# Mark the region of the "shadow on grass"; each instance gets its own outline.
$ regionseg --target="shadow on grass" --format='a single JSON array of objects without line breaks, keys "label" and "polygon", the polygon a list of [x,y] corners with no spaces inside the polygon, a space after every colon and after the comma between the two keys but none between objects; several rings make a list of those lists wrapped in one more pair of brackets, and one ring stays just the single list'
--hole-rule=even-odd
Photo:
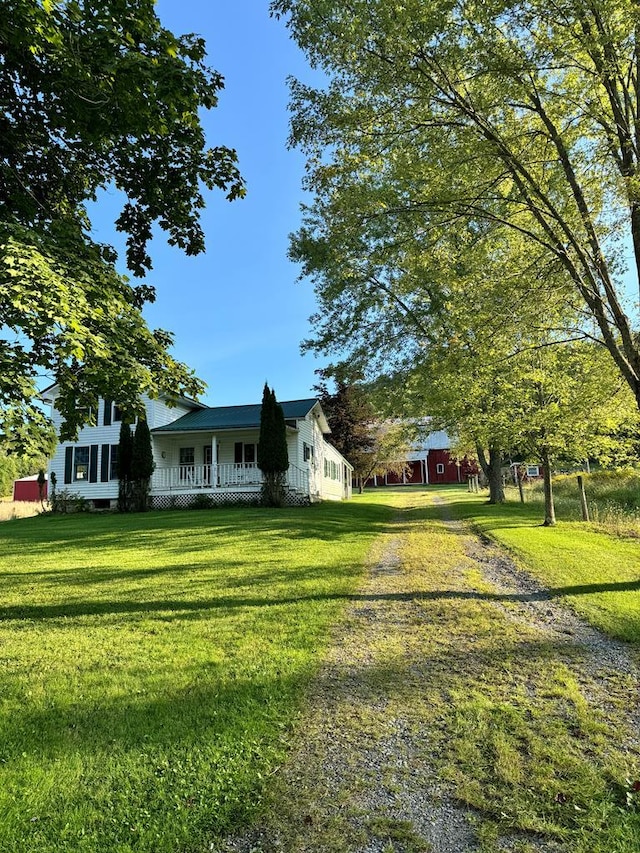
[{"label": "shadow on grass", "polygon": [[[177,688],[164,684],[160,696],[145,688],[141,674],[139,693],[87,700],[81,695],[67,703],[53,700],[47,707],[24,707],[20,714],[4,721],[2,757],[6,760],[15,748],[23,754],[27,750],[39,755],[77,749],[100,750],[107,746],[112,750],[152,751],[153,745],[198,745],[215,730],[217,739],[224,738],[225,729],[250,731],[253,717],[258,721],[278,717],[278,712],[305,688],[317,667],[312,661],[294,673],[235,673],[215,663],[193,666],[189,672],[180,671],[181,679],[190,682]],[[489,668],[511,660],[555,661],[574,645],[577,655],[588,654],[574,641],[555,642],[527,640],[513,642],[497,641],[484,648],[466,649],[449,648],[421,658],[421,670],[434,672],[440,689],[459,687],[460,674],[486,673]],[[328,674],[326,685],[316,676],[320,690],[348,698],[363,689],[389,695],[410,697],[416,687],[402,659],[349,668],[348,676],[336,680],[335,673]],[[36,730],[39,738],[25,738],[25,734]]]},{"label": "shadow on grass", "polygon": [[[303,508],[286,508],[279,510],[235,508],[194,511],[162,511],[128,515],[114,514],[102,515],[43,516],[21,520],[26,523],[1,527],[0,536],[1,548],[38,553],[70,544],[90,550],[107,548],[111,545],[136,548],[142,544],[157,545],[159,537],[163,548],[184,549],[188,540],[175,541],[175,536],[200,538],[214,535],[222,539],[240,536],[255,536],[265,533],[281,536],[289,540],[334,540],[342,537],[382,531],[396,509],[389,504],[324,503]],[[211,547],[211,541],[200,543],[195,541],[193,547]]]},{"label": "shadow on grass", "polygon": [[180,619],[188,618],[188,613],[197,614],[219,610],[275,607],[302,604],[313,602],[343,601],[364,602],[397,601],[430,601],[469,600],[495,602],[524,602],[547,601],[552,599],[609,592],[632,592],[640,590],[640,580],[614,583],[589,584],[543,589],[525,593],[499,593],[457,590],[453,589],[376,594],[323,593],[282,597],[234,596],[222,595],[206,599],[186,599],[170,598],[166,599],[106,601],[98,600],[79,601],[46,605],[16,605],[0,607],[0,621],[15,620],[26,620],[31,621],[79,617],[128,614],[173,614],[173,618]]}]

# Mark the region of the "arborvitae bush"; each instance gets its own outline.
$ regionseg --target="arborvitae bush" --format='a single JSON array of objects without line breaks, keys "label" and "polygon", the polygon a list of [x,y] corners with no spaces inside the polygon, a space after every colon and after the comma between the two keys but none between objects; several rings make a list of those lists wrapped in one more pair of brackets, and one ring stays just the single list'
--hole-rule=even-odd
[{"label": "arborvitae bush", "polygon": [[257,454],[257,463],[263,474],[262,499],[263,504],[267,506],[282,506],[285,500],[286,474],[289,464],[286,436],[286,426],[282,408],[277,402],[274,391],[264,384],[261,414],[260,433]]}]

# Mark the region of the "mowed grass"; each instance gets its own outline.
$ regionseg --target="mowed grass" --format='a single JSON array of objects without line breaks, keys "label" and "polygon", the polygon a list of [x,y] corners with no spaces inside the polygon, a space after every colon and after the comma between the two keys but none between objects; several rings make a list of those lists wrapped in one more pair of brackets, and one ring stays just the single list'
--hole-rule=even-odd
[{"label": "mowed grass", "polygon": [[[463,525],[452,528],[443,522],[443,513],[465,515],[488,530],[522,529],[522,538],[558,532],[535,527],[540,522],[521,514],[519,507],[488,507],[462,490],[410,489],[365,494],[365,501],[394,501],[400,511],[387,539],[399,539],[400,570],[372,574],[339,628],[344,667],[330,665],[330,721],[316,719],[313,706],[298,728],[296,759],[273,778],[269,806],[258,822],[267,841],[254,849],[292,853],[347,853],[371,849],[409,853],[440,848],[421,835],[422,814],[415,818],[416,779],[426,815],[443,799],[442,844],[456,845],[448,798],[469,807],[468,819],[476,835],[479,853],[636,853],[640,850],[640,755],[636,680],[605,658],[600,662],[560,624],[557,633],[547,629],[525,601],[508,600],[491,582],[482,561],[468,556],[478,550],[475,536]],[[612,536],[597,540],[600,555],[618,544]],[[627,653],[637,659],[638,644],[630,643]],[[584,579],[589,583],[591,568],[584,565]],[[433,502],[444,497],[449,507]]]},{"label": "mowed grass", "polygon": [[564,600],[593,625],[613,637],[635,643],[640,641],[640,542],[634,538],[615,536],[578,521],[560,521],[554,528],[546,528],[541,525],[543,519],[539,505],[511,502],[498,506],[486,505],[486,495],[473,495],[458,487],[437,489],[437,494],[448,503],[452,515],[468,521],[479,531],[507,548],[525,568],[550,590],[551,595]]},{"label": "mowed grass", "polygon": [[332,625],[359,580],[372,539],[384,529],[393,509],[384,504],[364,502],[272,511],[254,509],[34,518],[6,522],[0,529],[0,850],[4,853],[79,851],[146,851],[174,853],[207,849],[209,838],[247,820],[260,805],[268,779],[283,758],[299,701]]},{"label": "mowed grass", "polygon": [[[565,853],[636,853],[640,848],[640,750],[637,727],[637,683],[610,663],[604,671],[593,671],[586,662],[587,653],[567,635],[565,643],[547,635],[526,618],[526,606],[499,600],[477,564],[466,556],[468,536],[462,531],[453,534],[442,526],[442,506],[421,508],[417,499],[402,558],[411,589],[422,590],[426,619],[416,635],[422,659],[430,661],[428,676],[421,680],[419,700],[411,699],[411,707],[421,718],[419,730],[429,732],[430,748],[440,775],[448,781],[455,797],[475,809],[480,848],[483,852],[556,850]],[[610,632],[630,639],[629,655],[638,661],[638,545],[589,531],[582,532],[569,525],[551,529],[539,527],[539,518],[516,504],[496,508],[459,489],[437,489],[432,494],[448,502],[448,514],[464,518],[514,551],[521,565],[553,588],[554,593]],[[635,571],[636,586],[611,593],[602,587],[628,584]]]}]

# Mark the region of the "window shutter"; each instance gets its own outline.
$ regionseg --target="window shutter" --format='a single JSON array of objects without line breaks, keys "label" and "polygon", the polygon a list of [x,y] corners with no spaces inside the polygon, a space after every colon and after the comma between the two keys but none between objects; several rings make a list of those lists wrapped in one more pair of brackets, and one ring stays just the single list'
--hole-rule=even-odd
[{"label": "window shutter", "polygon": [[103,444],[101,450],[101,469],[100,478],[101,482],[109,482],[110,464],[110,444]]},{"label": "window shutter", "polygon": [[109,426],[112,422],[112,401],[105,399],[104,402],[104,413],[103,422],[104,426]]},{"label": "window shutter", "polygon": [[236,442],[234,446],[234,460],[237,465],[243,462],[243,442]]},{"label": "window shutter", "polygon": [[67,447],[65,450],[65,458],[64,481],[65,484],[69,484],[72,482],[73,464],[73,447]]},{"label": "window shutter", "polygon": [[98,453],[99,445],[90,445],[89,477],[89,482],[93,483],[97,482],[98,466]]}]

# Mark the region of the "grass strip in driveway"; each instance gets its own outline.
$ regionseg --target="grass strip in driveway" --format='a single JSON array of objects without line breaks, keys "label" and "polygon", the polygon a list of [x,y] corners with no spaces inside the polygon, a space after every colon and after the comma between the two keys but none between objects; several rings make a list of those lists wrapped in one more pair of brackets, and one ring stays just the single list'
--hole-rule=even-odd
[{"label": "grass strip in driveway", "polygon": [[[503,594],[492,582],[491,554],[473,557],[477,538],[463,528],[444,525],[441,508],[431,506],[432,492],[407,490],[384,496],[404,509],[389,535],[400,541],[398,568],[372,572],[358,590],[309,695],[307,714],[297,731],[295,755],[273,779],[270,807],[250,832],[221,841],[215,850],[238,853],[281,849],[291,853],[343,853],[375,849],[391,853],[483,851],[487,853],[637,853],[640,834],[640,795],[633,789],[640,773],[637,719],[638,703],[627,673],[599,665],[608,657],[611,641],[605,639],[602,655],[574,633],[575,616],[555,600],[552,618],[543,621],[526,600]],[[477,844],[467,840],[455,801],[464,807]]]},{"label": "grass strip in driveway", "polygon": [[329,628],[358,583],[371,541],[386,525],[392,510],[383,504],[330,504],[278,511],[226,509],[127,516],[107,515],[43,517],[5,522],[0,529],[0,850],[4,853],[83,851],[87,853],[157,853],[200,850],[211,835],[245,820],[260,803],[267,777],[283,756],[302,692],[315,668]]},{"label": "grass strip in driveway", "polygon": [[582,522],[559,522],[555,527],[547,528],[541,525],[540,505],[509,503],[492,507],[486,503],[486,497],[469,494],[459,487],[439,488],[435,493],[447,503],[451,514],[472,524],[474,528],[506,548],[538,579],[550,590],[552,596],[563,599],[593,625],[613,637],[640,644],[640,541],[634,538],[622,537],[599,531]]}]

